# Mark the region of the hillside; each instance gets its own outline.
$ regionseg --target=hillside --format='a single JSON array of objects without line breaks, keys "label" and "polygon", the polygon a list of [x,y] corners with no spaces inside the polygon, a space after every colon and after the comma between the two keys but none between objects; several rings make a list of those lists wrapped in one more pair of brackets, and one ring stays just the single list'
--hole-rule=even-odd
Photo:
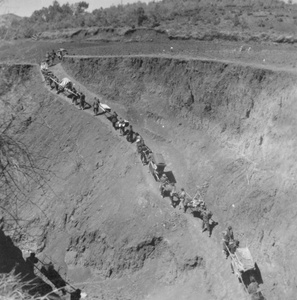
[{"label": "hillside", "polygon": [[[70,77],[91,103],[94,96],[98,95],[122,116],[131,121],[135,130],[139,132],[153,151],[162,153],[167,163],[166,170],[173,172],[178,188],[184,187],[193,196],[198,186],[202,187],[205,199],[218,222],[210,239],[200,232],[201,220],[170,207],[168,198],[162,199],[159,194],[158,186],[146,167],[142,166],[134,145],[129,144],[115,131],[104,115],[94,117],[88,109],[84,113],[72,106],[65,96],[52,93],[45,87],[37,67],[3,66],[1,70],[7,86],[1,99],[14,99],[13,106],[1,107],[16,115],[14,134],[34,155],[37,164],[42,167],[43,187],[31,184],[30,201],[21,205],[20,226],[14,240],[22,251],[35,251],[43,262],[52,261],[59,273],[71,283],[87,292],[91,298],[104,299],[197,299],[244,299],[244,294],[221,252],[221,231],[230,223],[243,246],[248,245],[260,269],[264,283],[262,288],[268,299],[294,299],[296,292],[294,283],[291,279],[295,273],[294,250],[296,246],[294,220],[296,209],[294,202],[295,154],[294,88],[297,74],[272,67],[262,67],[215,60],[149,56],[138,55],[111,57],[70,57],[61,65],[54,66],[52,70],[59,78]],[[25,84],[15,84],[19,75]]]},{"label": "hillside", "polygon": [[[229,272],[229,266],[222,260],[219,274],[212,260],[221,254],[207,237],[197,238],[198,224],[192,218],[171,210],[167,201],[160,201],[157,184],[141,163],[135,152],[135,145],[130,145],[113,130],[104,115],[96,118],[73,107],[62,98],[50,93],[43,86],[39,72],[35,69],[31,74],[30,80],[34,88],[27,88],[27,97],[21,100],[24,113],[29,113],[31,122],[22,123],[22,130],[18,130],[17,136],[35,156],[36,162],[46,172],[42,175],[45,181],[42,187],[33,187],[29,202],[21,204],[19,227],[14,240],[22,251],[36,251],[40,260],[47,263],[51,260],[60,274],[75,286],[81,288],[89,294],[91,298],[108,299],[116,299],[121,295],[122,299],[142,299],[150,295],[163,295],[168,298],[175,291],[188,299],[195,299],[197,294],[201,294],[201,299],[209,299],[209,295],[220,295],[223,285],[212,287],[212,278],[214,271],[221,281]],[[231,276],[228,283],[236,297],[242,297],[243,292]],[[208,251],[209,246],[216,249],[208,260],[203,257]],[[94,95],[81,86],[89,99]],[[24,92],[14,87],[14,95]],[[60,76],[64,75],[60,69],[53,69]],[[205,241],[205,246],[199,246],[201,238]],[[229,291],[225,291],[227,297],[232,297]],[[14,73],[12,68],[6,76]],[[209,282],[206,289],[204,282]]]},{"label": "hillside", "polygon": [[23,18],[14,14],[8,13],[10,14],[6,14],[0,15],[0,27],[2,26],[6,27],[10,27],[12,23],[12,22],[17,21],[19,21]]},{"label": "hillside", "polygon": [[[232,222],[242,243],[249,245],[256,257],[266,285],[269,299],[278,299],[277,290],[284,294],[286,299],[294,299],[294,284],[289,283],[294,270],[295,258],[292,251],[296,242],[294,235],[296,207],[294,199],[295,153],[294,114],[295,106],[294,87],[296,83],[296,75],[280,71],[207,60],[203,61],[186,59],[139,57],[114,57],[94,58],[69,58],[65,64],[67,70],[93,91],[125,106],[125,117],[138,124],[147,135],[157,141],[167,160],[171,162],[172,170],[177,170],[177,180],[180,185],[192,189],[198,184],[207,183],[206,199],[221,225]],[[166,145],[171,145],[182,158],[174,158],[167,152]],[[218,241],[220,234],[219,229],[216,235]]]},{"label": "hillside", "polygon": [[[42,12],[49,12],[47,19],[37,11],[30,19],[13,21],[11,28],[2,27],[2,33],[8,33],[0,49],[0,272],[9,273],[14,268],[47,288],[44,294],[55,287],[37,269],[52,262],[57,273],[68,283],[66,296],[57,292],[62,299],[69,299],[69,291],[79,288],[88,295],[87,299],[114,300],[250,300],[235,275],[231,273],[230,262],[222,253],[222,231],[231,224],[242,248],[248,246],[256,263],[260,287],[268,300],[295,300],[297,291],[295,249],[297,245],[295,230],[296,200],[296,90],[297,72],[296,31],[297,5],[286,5],[280,1],[271,0],[231,1],[163,0],[146,5],[139,3],[86,13],[71,14],[67,6],[52,6]],[[95,96],[131,123],[154,153],[162,153],[166,163],[165,171],[175,181],[178,191],[183,187],[191,197],[199,190],[213,214],[212,236],[201,232],[202,219],[171,206],[169,197],[161,198],[159,187],[147,166],[143,166],[134,143],[130,143],[113,128],[107,114],[93,115],[91,107]],[[85,94],[89,107],[82,112],[64,95],[48,88],[40,71],[40,65],[48,51],[66,48],[70,54],[49,68],[60,79],[67,77]],[[33,272],[24,261],[34,251],[40,261]],[[3,160],[10,156],[9,164],[4,168]],[[2,176],[9,166],[9,177]],[[36,33],[40,33],[38,39],[29,38]],[[19,40],[8,40],[10,34]],[[5,140],[11,147],[5,149]]]},{"label": "hillside", "polygon": [[[57,2],[44,9],[34,12],[31,17],[18,20],[10,29],[9,34],[1,30],[0,37],[8,39],[18,39],[29,38],[38,33],[41,39],[59,40],[64,39],[77,39],[82,40],[87,39],[94,42],[103,41],[115,41],[122,40],[124,35],[143,28],[154,31],[164,33],[171,39],[189,40],[190,39],[207,41],[212,40],[272,42],[279,43],[296,43],[297,38],[296,33],[297,4],[287,4],[282,1],[274,0],[268,1],[264,0],[246,1],[195,1],[191,0],[181,1],[163,1],[144,3],[139,2],[131,4],[114,6],[102,10],[98,9],[88,13],[82,9],[74,14],[72,5],[66,4],[61,5]],[[153,38],[147,37],[148,41]]]}]

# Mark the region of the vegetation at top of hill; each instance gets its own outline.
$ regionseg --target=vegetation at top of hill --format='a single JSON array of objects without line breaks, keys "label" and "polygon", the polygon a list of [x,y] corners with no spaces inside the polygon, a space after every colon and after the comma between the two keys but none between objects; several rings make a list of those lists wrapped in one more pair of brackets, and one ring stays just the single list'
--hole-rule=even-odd
[{"label": "vegetation at top of hill", "polygon": [[279,0],[188,0],[182,1],[178,0],[164,0],[157,2],[149,2],[148,4],[139,2],[131,4],[114,6],[104,9],[96,9],[91,12],[87,12],[88,2],[82,1],[71,5],[68,3],[60,5],[58,1],[54,1],[50,6],[34,11],[30,17],[23,18],[20,20],[15,19],[8,25],[0,26],[0,38],[29,38],[36,34],[48,31],[53,31],[72,28],[105,27],[114,27],[112,28],[143,26],[151,28],[161,27],[163,29],[179,31],[183,34],[194,31],[216,30],[234,32],[232,31],[261,32],[273,32],[291,34],[295,34],[297,27],[297,5],[283,2]]}]

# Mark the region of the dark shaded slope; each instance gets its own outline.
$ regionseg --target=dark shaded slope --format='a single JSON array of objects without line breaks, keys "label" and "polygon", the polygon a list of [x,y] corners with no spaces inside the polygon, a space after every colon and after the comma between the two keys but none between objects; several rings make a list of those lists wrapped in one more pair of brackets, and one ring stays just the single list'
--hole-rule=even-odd
[{"label": "dark shaded slope", "polygon": [[[31,295],[41,296],[47,295],[49,299],[61,299],[57,294],[52,292],[51,286],[45,282],[39,277],[35,275],[33,265],[28,263],[23,259],[22,252],[13,242],[10,237],[5,235],[1,228],[0,233],[0,272],[2,275],[12,273],[20,279],[23,289]],[[17,283],[9,282],[6,290],[13,289],[13,285]],[[4,292],[3,297],[5,297],[5,289],[1,292]],[[17,289],[17,286],[14,288]],[[4,285],[3,283],[2,289]]]}]

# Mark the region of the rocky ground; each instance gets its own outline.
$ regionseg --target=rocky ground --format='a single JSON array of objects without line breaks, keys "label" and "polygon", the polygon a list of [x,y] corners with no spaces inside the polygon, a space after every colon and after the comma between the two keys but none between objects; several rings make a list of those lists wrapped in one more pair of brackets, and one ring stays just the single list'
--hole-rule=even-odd
[{"label": "rocky ground", "polygon": [[[221,231],[230,223],[243,246],[248,245],[261,270],[264,283],[262,287],[268,299],[294,299],[296,284],[294,251],[296,245],[294,219],[296,208],[294,199],[296,170],[295,163],[295,83],[294,46],[262,45],[248,45],[252,50],[239,52],[240,43],[175,42],[114,44],[98,43],[60,43],[27,41],[12,49],[8,44],[1,46],[0,56],[2,61],[40,62],[46,50],[63,46],[77,55],[50,69],[60,78],[69,77],[91,102],[96,94],[121,115],[130,121],[153,151],[162,153],[167,163],[166,170],[173,172],[178,188],[184,187],[192,196],[199,185],[217,223],[211,238],[200,230],[201,220],[171,207],[168,198],[162,199],[158,191],[158,185],[136,154],[136,146],[129,143],[114,130],[104,114],[94,117],[90,110],[80,111],[63,95],[58,95],[46,88],[38,68],[31,67],[24,85],[13,85],[2,95],[2,99],[17,99],[10,111],[18,116],[22,130],[15,133],[28,147],[46,171],[43,175],[45,184],[40,188],[32,189],[30,202],[22,207],[22,229],[15,239],[21,249],[37,251],[41,260],[54,262],[55,266],[71,283],[87,292],[90,298],[109,299],[245,299],[245,294],[221,252]],[[80,55],[104,55],[99,58],[87,58]],[[1,70],[11,79],[12,70]],[[31,117],[32,122],[23,123]],[[117,54],[121,57],[106,57]]]}]

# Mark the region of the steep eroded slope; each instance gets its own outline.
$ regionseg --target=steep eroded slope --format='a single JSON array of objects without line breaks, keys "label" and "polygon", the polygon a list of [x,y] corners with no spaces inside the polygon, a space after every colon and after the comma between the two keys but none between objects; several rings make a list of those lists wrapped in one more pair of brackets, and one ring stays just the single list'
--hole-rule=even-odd
[{"label": "steep eroded slope", "polygon": [[[21,203],[18,209],[19,225],[13,239],[23,251],[36,251],[40,259],[45,262],[52,261],[60,274],[74,285],[83,289],[93,298],[104,299],[140,299],[157,296],[168,300],[174,291],[187,299],[196,299],[198,294],[201,299],[236,299],[242,296],[242,291],[234,278],[230,277],[225,281],[221,281],[229,272],[229,265],[224,261],[219,262],[219,272],[211,260],[220,254],[220,249],[215,250],[206,261],[204,257],[210,248],[214,248],[214,241],[200,234],[200,221],[171,209],[167,200],[161,201],[158,191],[158,186],[152,177],[142,165],[133,145],[128,143],[114,131],[104,115],[94,117],[87,111],[83,112],[70,105],[65,96],[58,96],[44,88],[39,71],[34,68],[30,78],[30,83],[24,92],[19,86],[11,93],[12,97],[22,92],[27,100],[20,101],[23,108],[28,114],[18,114],[18,118],[26,117],[20,131],[17,125],[13,132],[16,138],[22,142],[32,154],[40,172],[38,182],[32,181],[28,201]],[[94,95],[85,90],[88,100]],[[216,275],[218,280],[215,286],[213,279]]]},{"label": "steep eroded slope", "polygon": [[[64,63],[65,70],[91,90],[109,99],[112,106],[123,105],[121,113],[135,124],[156,150],[163,153],[177,179],[179,187],[183,185],[193,193],[197,184],[205,184],[205,198],[220,223],[219,230],[215,230],[218,244],[222,228],[228,224],[232,224],[243,246],[248,245],[257,261],[263,276],[265,292],[269,299],[294,299],[296,292],[296,264],[295,253],[296,243],[295,226],[296,204],[295,200],[296,188],[296,112],[297,106],[295,94],[296,74],[281,71],[233,64],[224,62],[191,60],[159,57],[104,57],[80,58],[69,57]],[[174,150],[170,154],[170,145]]]}]

